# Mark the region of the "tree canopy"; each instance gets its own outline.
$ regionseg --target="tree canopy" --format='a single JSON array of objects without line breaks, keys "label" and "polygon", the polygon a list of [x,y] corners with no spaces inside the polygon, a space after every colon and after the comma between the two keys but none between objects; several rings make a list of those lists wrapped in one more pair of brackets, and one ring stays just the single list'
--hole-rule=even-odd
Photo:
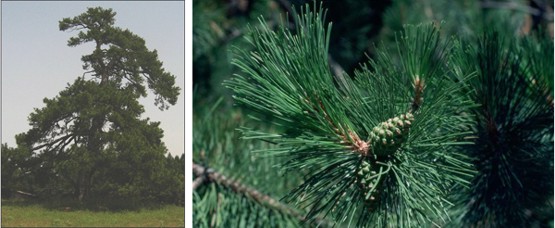
[{"label": "tree canopy", "polygon": [[[146,87],[155,94],[155,104],[163,111],[176,103],[181,89],[175,85],[175,76],[165,70],[155,50],[151,51],[147,48],[144,40],[127,29],[122,29],[114,26],[116,13],[112,9],[90,8],[84,13],[75,17],[62,19],[59,23],[60,31],[79,31],[77,35],[68,39],[68,46],[72,47],[88,42],[93,42],[95,47],[92,53],[82,57],[84,73],[52,99],[44,98],[44,108],[35,108],[29,117],[31,129],[16,136],[18,150],[30,151],[37,161],[33,175],[43,175],[44,182],[36,182],[32,190],[43,195],[66,196],[71,195],[80,201],[88,200],[93,201],[105,198],[104,202],[113,199],[138,205],[148,201],[180,202],[183,178],[175,165],[167,166],[165,160],[180,160],[170,156],[166,158],[167,150],[162,140],[163,130],[159,128],[160,123],[140,118],[145,109],[137,100],[148,95]],[[161,191],[168,187],[171,191]],[[170,194],[173,198],[163,195]]]},{"label": "tree canopy", "polygon": [[[202,89],[219,86],[212,76],[226,73],[230,79],[223,84],[234,92],[233,96],[236,106],[219,105],[216,111],[195,109],[203,118],[195,118],[194,173],[194,223],[200,226],[255,224],[280,224],[274,226],[403,227],[548,227],[553,223],[553,52],[552,27],[552,4],[545,1],[530,1],[526,12],[520,10],[526,8],[523,2],[513,1],[494,3],[459,1],[394,1],[382,14],[384,26],[369,19],[372,14],[359,7],[360,14],[338,7],[322,8],[329,1],[320,1],[299,11],[292,10],[287,1],[262,1],[249,1],[253,7],[258,3],[274,3],[278,6],[263,14],[255,21],[241,16],[249,13],[258,14],[256,10],[222,19],[218,13],[195,14],[200,18],[195,35],[196,78],[206,77],[212,83]],[[240,131],[233,131],[225,123],[217,126],[222,111],[235,114],[232,118]],[[380,42],[375,46],[361,31],[378,25]],[[358,60],[359,43],[370,59],[354,68],[349,62]],[[204,106],[219,99],[196,94],[195,106]],[[215,3],[199,2],[195,11],[208,11]],[[341,22],[355,17],[365,25]],[[381,12],[370,3],[356,2],[373,10]],[[327,23],[325,15],[342,15]],[[229,41],[237,36],[244,37],[243,43]],[[265,218],[252,212],[269,211]],[[286,11],[286,15],[277,18],[278,9]],[[229,59],[233,67],[220,63]],[[244,141],[230,143],[241,136]],[[229,3],[228,8],[239,7]]]},{"label": "tree canopy", "polygon": [[[174,105],[179,94],[179,87],[175,86],[175,77],[162,68],[162,63],[158,60],[158,56],[156,50],[150,51],[146,48],[144,40],[127,29],[123,29],[113,26],[116,13],[109,9],[97,8],[90,8],[84,13],[78,16],[71,18],[65,18],[59,22],[59,29],[62,31],[71,30],[69,31],[78,30],[79,32],[76,37],[71,37],[68,41],[68,46],[75,46],[83,43],[95,41],[95,50],[89,55],[84,55],[81,60],[84,62],[83,69],[92,74],[95,78],[99,79],[101,84],[111,81],[115,82],[117,86],[121,86],[122,80],[128,81],[122,88],[129,87],[136,93],[142,96],[146,96],[146,91],[144,85],[145,79],[149,87],[156,96],[155,101],[160,109],[168,109],[170,104]],[[109,47],[102,47],[105,45]]]}]

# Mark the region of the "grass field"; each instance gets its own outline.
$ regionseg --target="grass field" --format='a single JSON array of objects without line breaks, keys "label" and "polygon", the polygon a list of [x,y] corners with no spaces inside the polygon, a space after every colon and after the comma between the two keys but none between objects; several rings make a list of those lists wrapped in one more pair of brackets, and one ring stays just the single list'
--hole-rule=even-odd
[{"label": "grass field", "polygon": [[8,226],[9,227],[68,227],[184,227],[184,208],[177,206],[166,206],[159,209],[135,211],[113,212],[76,211],[51,210],[38,205],[20,205],[7,203],[3,201],[1,209],[2,223],[2,227]]}]

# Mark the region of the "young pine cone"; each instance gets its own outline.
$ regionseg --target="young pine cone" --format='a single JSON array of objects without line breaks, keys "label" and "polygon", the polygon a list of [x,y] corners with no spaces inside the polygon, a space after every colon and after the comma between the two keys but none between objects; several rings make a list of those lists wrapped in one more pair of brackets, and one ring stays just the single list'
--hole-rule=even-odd
[{"label": "young pine cone", "polygon": [[370,141],[374,149],[374,153],[379,156],[385,156],[393,154],[397,149],[401,143],[405,140],[408,133],[409,129],[412,124],[414,120],[414,116],[410,113],[402,114],[397,117],[391,118],[377,125],[370,134]]}]

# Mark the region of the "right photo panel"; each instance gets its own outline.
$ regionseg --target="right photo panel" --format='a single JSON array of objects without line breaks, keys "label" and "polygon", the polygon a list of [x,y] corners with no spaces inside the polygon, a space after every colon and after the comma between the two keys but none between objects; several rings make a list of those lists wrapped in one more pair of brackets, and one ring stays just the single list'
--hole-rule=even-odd
[{"label": "right photo panel", "polygon": [[553,227],[554,165],[554,90],[553,2],[544,0],[471,1],[393,0],[384,1],[230,0],[193,0],[193,134],[192,177],[185,186],[192,189],[193,227]]}]

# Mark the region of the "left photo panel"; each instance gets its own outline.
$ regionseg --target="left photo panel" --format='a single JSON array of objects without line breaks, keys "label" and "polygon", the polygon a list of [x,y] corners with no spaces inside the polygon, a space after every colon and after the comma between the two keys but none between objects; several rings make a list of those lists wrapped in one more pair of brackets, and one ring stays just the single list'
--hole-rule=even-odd
[{"label": "left photo panel", "polygon": [[78,227],[184,227],[185,185],[185,139],[185,70],[184,1],[154,2],[19,2],[1,2],[1,134],[1,225],[12,227]]}]

